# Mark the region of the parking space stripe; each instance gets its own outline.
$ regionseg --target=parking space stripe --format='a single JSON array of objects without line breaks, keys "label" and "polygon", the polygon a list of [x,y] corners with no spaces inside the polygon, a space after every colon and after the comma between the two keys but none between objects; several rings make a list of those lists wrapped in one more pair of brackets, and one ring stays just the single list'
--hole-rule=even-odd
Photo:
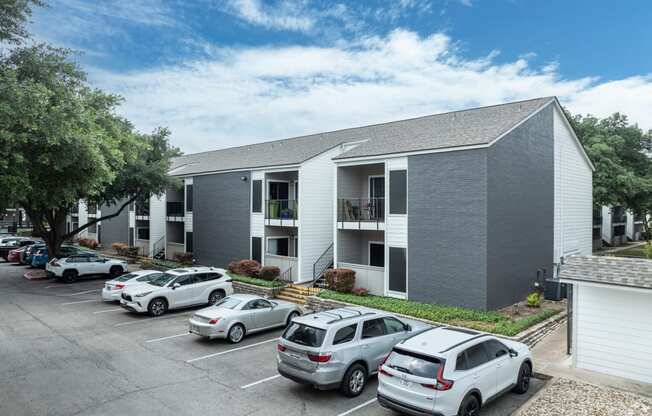
[{"label": "parking space stripe", "polygon": [[281,377],[280,373],[279,375],[278,373],[277,375],[269,377],[240,387],[242,388],[240,389],[246,389],[268,381],[274,380],[275,379]]},{"label": "parking space stripe", "polygon": [[184,333],[169,336],[153,339],[151,339],[144,342],[146,343],[151,343],[165,340],[180,337],[190,335],[189,331]]},{"label": "parking space stripe", "polygon": [[94,299],[90,299],[92,300],[85,300],[72,302],[68,302],[60,304],[62,306],[79,304],[83,303],[98,302],[98,300]]},{"label": "parking space stripe", "polygon": [[184,361],[187,363],[191,363],[202,360],[215,357],[234,352],[254,347],[268,343],[273,342],[277,342],[279,338],[275,338],[256,343],[241,347],[231,349],[224,351],[219,352],[188,360]]},{"label": "parking space stripe", "polygon": [[91,293],[94,292],[100,291],[102,289],[91,289],[93,290],[88,290],[74,293],[59,295],[62,296],[74,296]]},{"label": "parking space stripe", "polygon": [[137,324],[141,323],[145,323],[154,321],[163,320],[167,320],[177,318],[183,318],[184,321],[189,315],[190,314],[186,314],[184,315],[176,315],[159,317],[147,318],[137,319],[137,320],[119,323],[114,325],[116,327],[120,327]]},{"label": "parking space stripe", "polygon": [[345,416],[355,412],[360,409],[369,405],[377,401],[377,400],[378,399],[374,398],[357,406],[349,410],[339,414],[336,416]]},{"label": "parking space stripe", "polygon": [[120,308],[113,308],[111,309],[107,309],[93,312],[93,314],[98,314],[107,313],[111,312],[124,311],[124,309]]}]

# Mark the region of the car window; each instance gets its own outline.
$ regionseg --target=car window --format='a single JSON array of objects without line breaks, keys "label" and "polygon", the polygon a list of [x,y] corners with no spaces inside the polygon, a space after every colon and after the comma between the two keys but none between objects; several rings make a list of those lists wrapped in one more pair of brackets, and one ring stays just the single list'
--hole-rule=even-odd
[{"label": "car window", "polygon": [[189,285],[195,283],[195,279],[193,275],[189,275],[185,276],[182,276],[176,279],[175,283],[179,283],[182,287],[183,286]]},{"label": "car window", "polygon": [[166,273],[161,273],[161,274],[152,278],[147,282],[150,284],[156,286],[163,287],[177,277],[174,275]]},{"label": "car window", "polygon": [[486,350],[482,344],[478,344],[471,347],[466,350],[467,358],[467,364],[469,369],[474,368],[483,364],[484,364],[490,360],[487,355]]},{"label": "car window", "polygon": [[260,299],[255,301],[255,307],[258,309],[272,308],[272,304],[266,300]]},{"label": "car window", "polygon": [[405,331],[405,328],[404,323],[395,318],[391,317],[384,317],[383,320],[385,325],[385,329],[387,334],[391,334]]},{"label": "car window", "polygon": [[214,304],[214,307],[218,307],[232,309],[234,309],[242,302],[236,298],[226,297]]},{"label": "car window", "polygon": [[105,262],[105,258],[94,256],[88,258],[90,262],[100,263]]},{"label": "car window", "polygon": [[323,329],[313,327],[295,322],[292,322],[286,329],[283,334],[282,337],[287,340],[294,343],[311,347],[320,347],[323,343],[326,331]]},{"label": "car window", "polygon": [[88,262],[88,257],[80,256],[73,256],[68,258],[67,262],[72,263],[83,263]]},{"label": "car window", "polygon": [[498,341],[494,339],[486,341],[483,344],[487,352],[487,354],[490,360],[501,357],[508,354],[509,350],[505,345]]},{"label": "car window", "polygon": [[153,273],[142,276],[136,279],[136,281],[141,282],[148,282],[162,275],[162,273]]},{"label": "car window", "polygon": [[253,301],[249,301],[245,306],[243,306],[242,310],[248,310],[255,309],[256,300],[251,300]]},{"label": "car window", "polygon": [[362,339],[376,337],[385,335],[384,324],[382,319],[378,318],[379,319],[374,319],[363,322]]},{"label": "car window", "polygon": [[357,330],[358,324],[354,324],[339,329],[335,334],[333,340],[333,345],[337,345],[349,342],[353,340],[355,336]]},{"label": "car window", "polygon": [[456,365],[456,370],[459,371],[467,370],[468,368],[468,364],[466,356],[466,352],[462,352],[457,356]]},{"label": "car window", "polygon": [[390,354],[385,362],[385,365],[393,369],[401,372],[419,377],[434,379],[436,378],[442,361],[436,358],[401,350],[395,349]]}]

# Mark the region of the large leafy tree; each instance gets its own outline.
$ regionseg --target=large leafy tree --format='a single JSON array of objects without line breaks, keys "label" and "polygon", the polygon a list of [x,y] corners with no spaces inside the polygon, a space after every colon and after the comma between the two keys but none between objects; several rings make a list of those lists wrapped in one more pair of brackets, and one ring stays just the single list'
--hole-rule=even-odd
[{"label": "large leafy tree", "polygon": [[25,28],[25,25],[31,15],[33,6],[44,6],[43,2],[39,0],[2,0],[0,3],[0,41],[12,43],[19,43],[29,36]]},{"label": "large leafy tree", "polygon": [[584,116],[580,115],[570,116],[571,123],[579,138],[596,168],[593,183],[594,202],[596,206],[612,206],[621,205],[639,215],[652,214],[652,161],[650,157],[652,153],[652,131],[645,132],[636,125],[629,122],[627,116],[616,113],[608,117],[601,119],[590,115]]},{"label": "large leafy tree", "polygon": [[[16,48],[0,60],[0,201],[24,208],[32,221],[36,232],[43,237],[52,253],[56,253],[62,242],[93,224],[119,215],[125,207],[136,199],[163,192],[165,188],[174,184],[167,174],[171,158],[179,153],[168,144],[169,130],[159,128],[150,134],[138,134],[129,122],[115,113],[116,106],[121,102],[121,98],[90,87],[86,81],[85,75],[71,59],[69,51],[44,45]],[[117,205],[118,209],[113,214],[94,219],[69,232],[65,232],[66,216],[80,199],[99,205]]]}]

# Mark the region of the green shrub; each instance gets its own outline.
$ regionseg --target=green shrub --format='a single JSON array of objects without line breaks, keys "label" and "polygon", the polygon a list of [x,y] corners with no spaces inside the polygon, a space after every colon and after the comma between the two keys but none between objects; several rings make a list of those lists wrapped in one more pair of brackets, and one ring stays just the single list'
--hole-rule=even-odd
[{"label": "green shrub", "polygon": [[528,307],[537,308],[541,307],[541,297],[540,293],[536,292],[533,292],[528,295],[526,299],[526,303]]},{"label": "green shrub", "polygon": [[281,282],[277,281],[271,281],[265,280],[258,278],[239,275],[229,272],[228,275],[234,281],[253,285],[271,288],[284,286]]},{"label": "green shrub", "polygon": [[325,274],[326,281],[329,289],[341,292],[347,293],[352,292],[355,285],[355,271],[348,269],[329,269]]},{"label": "green shrub", "polygon": [[649,242],[646,242],[644,250],[645,254],[645,255],[648,259],[652,259],[652,244],[648,241]]},{"label": "green shrub", "polygon": [[265,266],[260,269],[260,270],[258,274],[258,278],[268,281],[272,281],[280,275],[280,268],[275,266]]},{"label": "green shrub", "polygon": [[184,253],[175,253],[174,255],[175,261],[176,261],[184,265],[192,265],[193,263],[193,254],[191,253],[186,252]]},{"label": "green shrub", "polygon": [[258,277],[261,269],[261,265],[256,260],[242,259],[242,260],[230,262],[228,266],[228,270],[233,273],[237,275],[251,277]]}]

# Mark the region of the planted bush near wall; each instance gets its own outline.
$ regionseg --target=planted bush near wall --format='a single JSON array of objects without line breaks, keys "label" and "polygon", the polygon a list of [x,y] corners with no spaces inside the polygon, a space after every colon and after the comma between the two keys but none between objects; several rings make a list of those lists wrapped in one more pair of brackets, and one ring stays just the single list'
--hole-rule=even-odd
[{"label": "planted bush near wall", "polygon": [[258,276],[259,278],[267,281],[271,281],[278,277],[280,274],[280,268],[275,266],[265,266],[260,269]]},{"label": "planted bush near wall", "polygon": [[193,263],[193,254],[191,253],[186,252],[184,253],[175,253],[174,255],[175,261],[176,261],[184,265],[192,265]]},{"label": "planted bush near wall", "polygon": [[80,238],[77,243],[81,246],[83,246],[92,249],[96,249],[99,245],[99,244],[96,239],[88,238]]},{"label": "planted bush near wall", "polygon": [[258,277],[261,269],[260,263],[255,260],[243,259],[242,260],[230,262],[228,266],[228,270],[233,273],[237,275],[251,277]]},{"label": "planted bush near wall", "polygon": [[325,278],[327,283],[328,289],[336,291],[346,293],[352,292],[354,288],[355,284],[355,271],[348,269],[329,269],[325,274]]}]

